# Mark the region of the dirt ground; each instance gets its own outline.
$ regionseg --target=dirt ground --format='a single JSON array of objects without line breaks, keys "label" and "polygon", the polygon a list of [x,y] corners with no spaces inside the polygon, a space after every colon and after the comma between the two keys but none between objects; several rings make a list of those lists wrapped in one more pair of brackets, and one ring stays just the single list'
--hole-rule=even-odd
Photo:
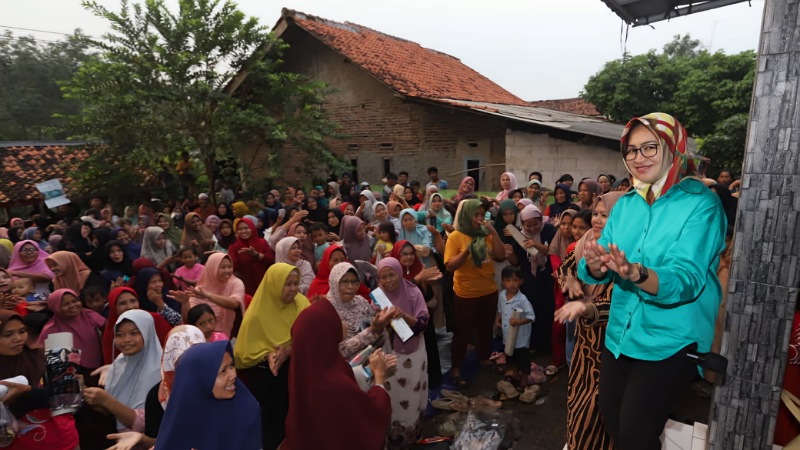
[{"label": "dirt ground", "polygon": [[[516,400],[505,401],[502,410],[511,411],[514,417],[519,420],[519,427],[522,437],[514,443],[513,450],[562,450],[566,441],[566,407],[567,371],[564,369],[540,385],[542,390],[537,404],[526,404]],[[467,378],[472,377],[468,387],[460,392],[470,397],[481,395],[492,398],[497,396],[496,384],[504,376],[493,367],[479,368],[474,358],[470,363],[469,358],[463,373]],[[699,422],[708,423],[710,399],[699,396],[694,389],[688,389],[683,395],[675,412],[671,415],[672,419],[686,423]],[[450,412],[436,410],[429,408],[429,414],[423,424],[423,437],[440,436],[439,426],[449,418]],[[543,367],[550,363],[550,355],[534,355],[532,360]],[[448,447],[416,446],[421,450],[446,448]],[[445,376],[445,388],[453,388],[447,385],[449,378]],[[442,348],[446,353],[445,357],[449,360],[449,352]]]}]

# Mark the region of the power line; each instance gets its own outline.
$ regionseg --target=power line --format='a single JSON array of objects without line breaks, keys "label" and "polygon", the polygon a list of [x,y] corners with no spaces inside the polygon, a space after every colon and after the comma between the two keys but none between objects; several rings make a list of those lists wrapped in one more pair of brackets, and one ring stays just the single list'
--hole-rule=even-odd
[{"label": "power line", "polygon": [[72,34],[65,33],[52,31],[43,30],[27,28],[10,26],[2,25],[0,25],[0,28],[4,28],[18,30],[36,32],[52,34],[68,36],[72,36]]},{"label": "power line", "polygon": [[48,43],[52,44],[65,42],[63,41],[47,40],[35,38],[28,36],[4,36],[0,35],[0,40],[30,40],[41,43]]}]

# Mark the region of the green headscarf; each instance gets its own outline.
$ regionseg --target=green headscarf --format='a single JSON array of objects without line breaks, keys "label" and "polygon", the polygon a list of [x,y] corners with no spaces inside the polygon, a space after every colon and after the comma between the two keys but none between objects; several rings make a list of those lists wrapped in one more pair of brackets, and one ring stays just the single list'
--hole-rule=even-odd
[{"label": "green headscarf", "polygon": [[469,247],[473,262],[476,267],[481,267],[488,254],[488,250],[485,239],[489,232],[485,227],[475,228],[472,223],[472,218],[482,205],[480,201],[476,199],[461,200],[461,210],[458,216],[458,230],[473,239]]}]

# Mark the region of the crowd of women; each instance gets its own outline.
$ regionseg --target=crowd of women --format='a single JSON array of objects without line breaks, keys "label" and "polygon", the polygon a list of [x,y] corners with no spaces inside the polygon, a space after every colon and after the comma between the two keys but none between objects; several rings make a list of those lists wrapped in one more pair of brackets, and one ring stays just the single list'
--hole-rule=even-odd
[{"label": "crowd of women", "polygon": [[[213,205],[206,193],[183,203],[155,200],[119,211],[95,197],[85,214],[75,217],[65,208],[59,218],[13,219],[0,233],[0,380],[24,374],[29,384],[2,383],[10,388],[4,400],[18,420],[13,449],[163,448],[168,449],[345,449],[409,449],[418,441],[430,391],[443,385],[436,328],[453,331],[451,379],[457,389],[468,384],[461,371],[470,343],[480,360],[489,364],[490,345],[503,302],[497,301],[510,273],[519,273],[519,291],[532,308],[529,350],[552,355],[549,376],[569,365],[568,447],[575,449],[652,449],[677,391],[696,377],[696,369],[683,355],[689,350],[709,351],[722,296],[716,270],[726,245],[726,223],[735,220],[735,198],[726,184],[713,184],[715,195],[695,177],[682,126],[671,116],[654,114],[630,121],[622,137],[622,157],[630,175],[619,179],[607,174],[578,181],[564,174],[551,191],[544,187],[541,174],[533,172],[522,188],[511,171],[500,176],[502,190],[494,196],[477,198],[474,178],[465,177],[451,197],[439,192],[441,181],[388,185],[377,192],[345,175],[308,191],[293,187],[267,192],[262,199]],[[77,366],[85,404],[74,414],[50,414],[42,344],[50,334],[69,332],[81,354]],[[380,308],[371,293],[388,299],[392,306]]]}]

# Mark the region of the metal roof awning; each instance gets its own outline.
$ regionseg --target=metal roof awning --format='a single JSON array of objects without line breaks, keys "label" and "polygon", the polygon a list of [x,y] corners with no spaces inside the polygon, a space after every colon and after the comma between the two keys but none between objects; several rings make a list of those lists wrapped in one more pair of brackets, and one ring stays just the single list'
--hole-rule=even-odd
[{"label": "metal roof awning", "polygon": [[[536,107],[449,99],[437,99],[436,101],[458,107],[467,108],[472,111],[498,117],[516,122],[526,123],[599,138],[618,143],[623,130],[624,125],[593,117]],[[690,152],[695,156],[697,147],[694,138],[687,138],[687,145]]]},{"label": "metal roof awning", "polygon": [[696,13],[743,2],[748,0],[709,0],[703,1],[681,0],[603,0],[611,10],[627,23],[635,27]]}]

